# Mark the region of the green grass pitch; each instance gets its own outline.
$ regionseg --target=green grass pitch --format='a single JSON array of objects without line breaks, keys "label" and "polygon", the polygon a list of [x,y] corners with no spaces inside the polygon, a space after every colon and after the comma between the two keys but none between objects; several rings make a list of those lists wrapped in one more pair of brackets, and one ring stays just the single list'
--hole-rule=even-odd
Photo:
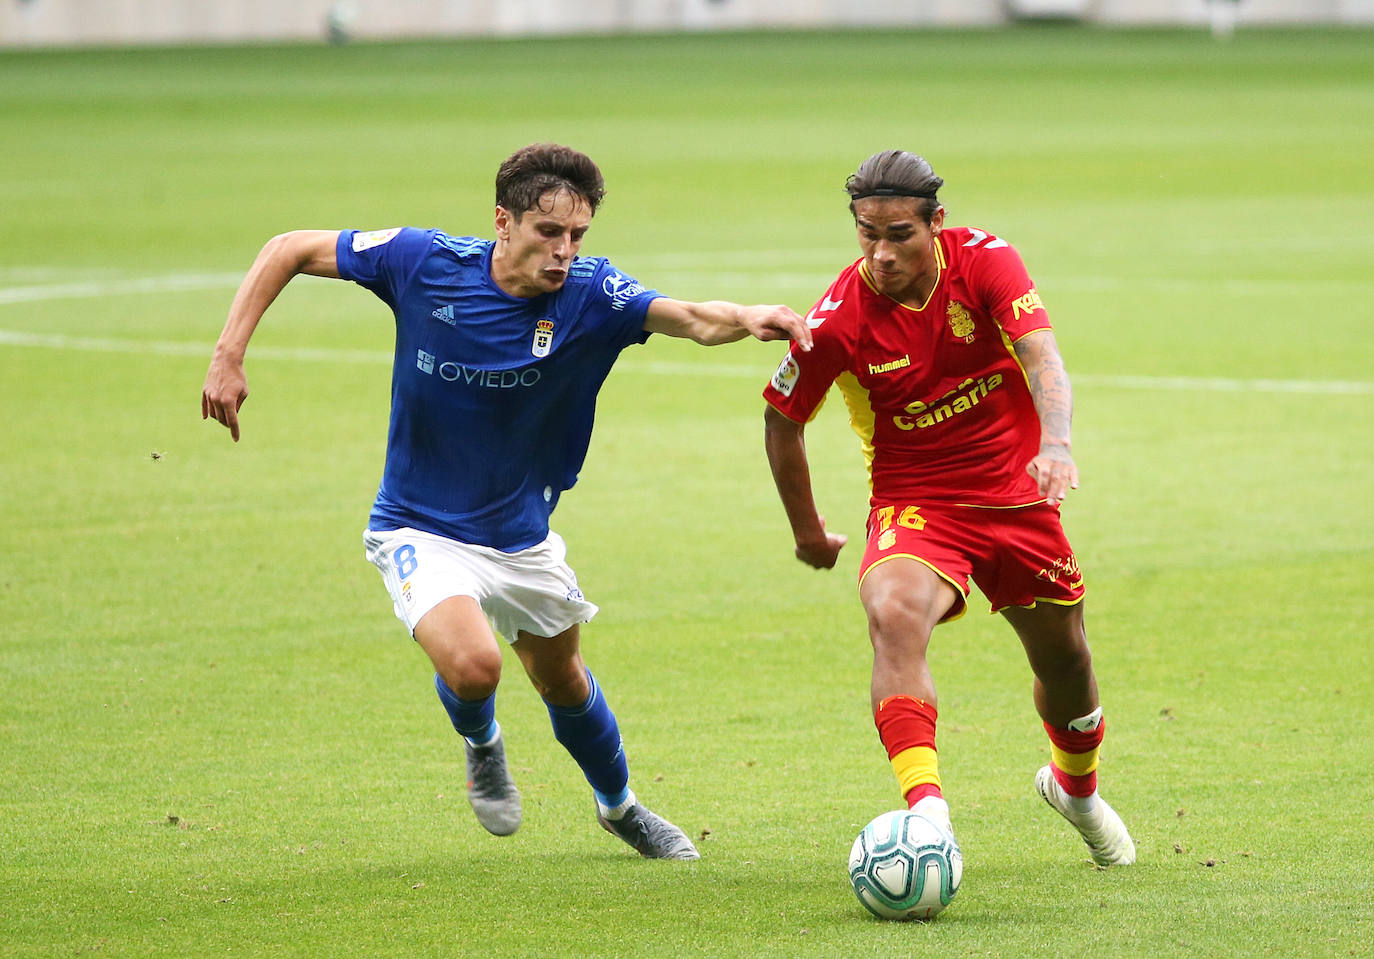
[{"label": "green grass pitch", "polygon": [[[1371,639],[1374,443],[1374,61],[1370,31],[1242,32],[1227,44],[1197,33],[1044,28],[985,32],[874,32],[0,54],[0,682],[0,956],[646,956],[1370,956],[1374,739]],[[922,151],[945,178],[950,221],[993,230],[1018,245],[1048,306],[1077,387],[1076,454],[1084,482],[1064,514],[1089,580],[1088,620],[1110,724],[1102,780],[1141,850],[1135,868],[1100,872],[1030,786],[1049,749],[1030,704],[1030,676],[1010,629],[980,606],[935,636],[942,770],[968,867],[959,899],[928,927],[872,921],[848,891],[844,859],[861,824],[901,801],[866,710],[869,651],[854,585],[856,542],[828,575],[797,564],[761,451],[761,389],[782,349],[748,342],[711,351],[659,338],[626,354],[605,388],[587,468],[554,517],[587,592],[604,610],[584,634],[586,653],[621,718],[636,791],[701,842],[699,864],[646,863],[595,827],[587,785],[550,736],[543,708],[509,656],[499,711],[527,808],[521,832],[501,841],[480,831],[464,801],[460,750],[375,573],[363,560],[360,535],[380,470],[388,392],[389,316],[378,300],[346,284],[301,280],[271,310],[249,354],[243,443],[198,417],[198,390],[236,280],[269,235],[289,229],[424,225],[487,234],[495,165],[514,148],[542,138],[571,143],[599,159],[611,190],[584,246],[672,296],[810,305],[856,252],[841,186],[860,159],[890,145]],[[832,527],[860,537],[866,496],[857,444],[834,401],[809,431],[818,497]]]}]

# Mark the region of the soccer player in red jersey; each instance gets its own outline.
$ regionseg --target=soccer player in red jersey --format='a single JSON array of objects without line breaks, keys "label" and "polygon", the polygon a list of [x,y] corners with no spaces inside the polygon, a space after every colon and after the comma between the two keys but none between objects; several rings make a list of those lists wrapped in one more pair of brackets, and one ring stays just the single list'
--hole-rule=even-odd
[{"label": "soccer player in red jersey", "polygon": [[943,183],[923,157],[892,149],[869,157],[846,182],[862,257],[841,273],[806,318],[815,338],[811,352],[789,352],[766,388],[766,448],[775,481],[793,532],[797,557],[815,568],[832,568],[847,537],[827,530],[813,497],[803,431],[834,383],[843,395],[869,467],[871,506],[859,584],[874,653],[871,702],[878,731],[908,805],[949,827],[949,809],[941,791],[935,742],[936,696],[926,654],[934,626],[964,614],[971,578],[1017,632],[1034,674],[1034,702],[1051,743],[1051,762],[1036,773],[1036,788],[1045,800],[1078,829],[1098,866],[1133,863],[1135,847],[1120,817],[1097,794],[1096,767],[1104,726],[1083,620],[1083,580],[1059,519],[1059,503],[1079,482],[1070,447],[1071,387],[1044,307],[1017,252],[1006,241],[976,228],[948,227],[936,193]]}]

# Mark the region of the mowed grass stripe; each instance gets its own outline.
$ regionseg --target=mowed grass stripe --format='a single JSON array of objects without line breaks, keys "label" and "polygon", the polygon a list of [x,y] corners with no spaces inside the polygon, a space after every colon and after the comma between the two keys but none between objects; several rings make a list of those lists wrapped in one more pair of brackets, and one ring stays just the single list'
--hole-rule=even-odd
[{"label": "mowed grass stripe", "polygon": [[[1178,377],[1115,374],[1075,373],[1071,379],[1079,385],[1133,390],[1363,395],[1374,395],[1374,382]],[[156,341],[30,333],[0,329],[0,345],[49,349],[180,356],[208,356],[210,347],[207,343],[176,341]],[[698,376],[758,379],[763,375],[758,367],[707,362],[685,363],[637,359],[632,353],[617,363],[617,371],[659,376]],[[393,355],[385,351],[320,348],[298,348],[257,345],[250,347],[252,358],[300,362],[390,364]]]}]

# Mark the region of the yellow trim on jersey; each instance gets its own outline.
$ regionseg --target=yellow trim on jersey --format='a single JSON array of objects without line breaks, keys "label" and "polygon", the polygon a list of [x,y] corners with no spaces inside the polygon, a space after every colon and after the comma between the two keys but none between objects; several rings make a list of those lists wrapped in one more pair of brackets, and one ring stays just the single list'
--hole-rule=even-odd
[{"label": "yellow trim on jersey", "polygon": [[[1030,386],[1028,373],[1022,364],[1016,351],[1013,342],[1000,324],[997,324],[998,331],[1005,348],[1021,373],[1029,391]],[[1037,419],[1039,413],[1037,408]],[[1035,396],[1032,390],[1031,395]]]},{"label": "yellow trim on jersey", "polygon": [[[799,425],[804,425],[808,424],[815,419],[824,405],[828,394],[822,394],[822,396],[810,414],[807,420]],[[785,418],[794,423],[798,423],[790,414],[780,408],[766,396],[764,397],[766,405],[774,409]]]},{"label": "yellow trim on jersey", "polygon": [[846,371],[836,377],[835,383],[841,392],[849,410],[851,427],[861,441],[863,454],[869,479],[869,489],[871,495],[873,487],[873,463],[875,454],[874,439],[876,419],[869,396],[869,391],[862,386],[852,372]]},{"label": "yellow trim on jersey", "polygon": [[1076,754],[1068,753],[1051,743],[1052,762],[1060,771],[1072,776],[1082,776],[1095,771],[1098,767],[1098,749],[1094,749],[1088,752]]},{"label": "yellow trim on jersey", "polygon": [[886,297],[902,308],[915,313],[923,312],[930,303],[940,285],[944,273],[947,268],[947,263],[941,242],[936,235],[933,239],[933,244],[937,265],[937,274],[929,294],[920,307],[912,307],[881,291],[877,286],[872,276],[866,259],[860,260],[858,272],[860,276],[873,292]]},{"label": "yellow trim on jersey", "polygon": [[925,784],[934,784],[937,788],[941,785],[938,770],[938,757],[935,749],[927,746],[917,746],[903,750],[890,760],[899,783],[900,792],[904,795],[917,786]]},{"label": "yellow trim on jersey", "polygon": [[955,503],[950,505],[961,508],[996,510],[1002,510],[1021,509],[1045,503],[1046,499],[1042,498],[1025,504],[1001,505],[972,504],[964,503]]},{"label": "yellow trim on jersey", "polygon": [[858,272],[861,278],[874,294],[883,295],[876,286],[872,278],[866,259],[861,259],[858,265]]}]

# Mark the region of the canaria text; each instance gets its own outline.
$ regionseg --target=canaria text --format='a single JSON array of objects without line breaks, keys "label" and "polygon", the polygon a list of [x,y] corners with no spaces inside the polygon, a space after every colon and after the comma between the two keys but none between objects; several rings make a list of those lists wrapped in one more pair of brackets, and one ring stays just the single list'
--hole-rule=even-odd
[{"label": "canaria text", "polygon": [[968,379],[942,397],[930,403],[915,401],[904,407],[904,414],[893,416],[893,422],[899,429],[906,430],[927,428],[973,408],[992,391],[998,388],[1003,382],[1002,374],[994,373],[985,378]]}]

